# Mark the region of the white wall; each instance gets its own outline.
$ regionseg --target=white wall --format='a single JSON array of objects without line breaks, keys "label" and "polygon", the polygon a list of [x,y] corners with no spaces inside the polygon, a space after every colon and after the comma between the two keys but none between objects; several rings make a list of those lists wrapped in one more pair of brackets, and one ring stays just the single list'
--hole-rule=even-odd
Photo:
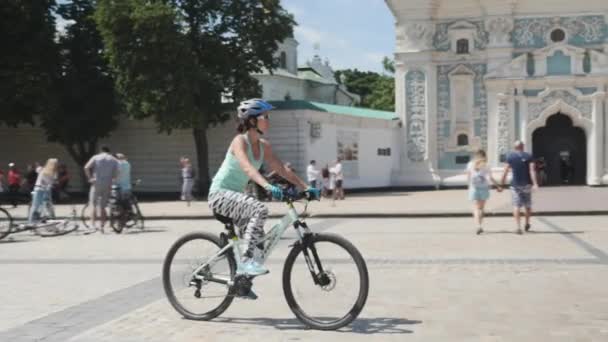
[{"label": "white wall", "polygon": [[[271,116],[271,130],[268,137],[277,156],[285,162],[291,162],[300,176],[304,177],[306,167],[310,159],[317,159],[320,166],[336,159],[337,150],[336,133],[338,129],[359,131],[360,142],[359,153],[359,177],[355,179],[345,179],[346,188],[389,186],[390,182],[391,168],[399,153],[395,141],[396,128],[390,128],[391,122],[384,120],[361,119],[327,113],[304,111],[298,111],[275,111]],[[123,119],[109,138],[101,140],[100,144],[107,144],[113,151],[126,154],[132,166],[132,179],[141,178],[143,182],[138,191],[149,192],[179,192],[180,186],[179,157],[188,156],[196,167],[197,163],[194,141],[191,130],[174,130],[171,135],[157,133],[153,120],[133,121]],[[56,157],[67,164],[71,176],[70,191],[80,190],[80,169],[61,145],[47,142],[42,130],[35,127],[24,126],[14,129],[0,126],[0,169],[6,171],[9,162],[14,162],[24,171],[27,164],[37,161],[42,162],[51,157]],[[235,121],[229,121],[221,125],[209,128],[208,133],[210,178],[214,175],[224,158],[228,147],[236,132]],[[310,141],[310,127],[308,122],[312,120],[323,120],[322,139]],[[392,153],[391,157],[377,156],[377,149],[391,147]]]},{"label": "white wall", "polygon": [[[106,144],[115,152],[121,152],[126,155],[132,166],[132,179],[141,178],[143,182],[138,188],[143,191],[178,192],[180,187],[179,156],[188,155],[196,166],[196,158],[192,135],[190,130],[174,130],[171,135],[158,134],[152,120],[138,121],[133,121],[122,119],[118,128],[109,138],[100,140],[99,145]],[[37,127],[23,126],[16,128],[10,128],[2,126],[0,130],[0,169],[6,170],[8,162],[15,162],[23,171],[28,164],[37,161],[43,163],[49,158],[54,157],[59,158],[61,163],[66,163],[71,177],[70,184],[70,190],[79,190],[81,185],[80,178],[80,169],[61,145],[47,142],[43,130]]]},{"label": "white wall", "polygon": [[[399,149],[396,137],[399,133],[393,121],[350,117],[327,113],[308,112],[309,121],[322,121],[321,138],[311,138],[309,133],[307,137],[307,161],[315,159],[319,169],[327,164],[331,165],[337,159],[337,135],[340,130],[359,133],[359,146],[358,177],[346,177],[344,184],[345,188],[363,188],[391,186],[391,176],[399,157]],[[378,148],[391,148],[391,156],[378,156]],[[344,163],[353,163],[346,160]]]}]

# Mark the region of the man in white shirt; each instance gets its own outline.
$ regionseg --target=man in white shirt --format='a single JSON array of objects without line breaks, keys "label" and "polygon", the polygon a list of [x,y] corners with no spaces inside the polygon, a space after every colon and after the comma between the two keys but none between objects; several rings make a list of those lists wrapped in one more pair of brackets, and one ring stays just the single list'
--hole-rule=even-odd
[{"label": "man in white shirt", "polygon": [[335,181],[334,200],[339,199],[344,200],[343,178],[344,179],[342,163],[341,164],[342,158],[338,157],[334,166],[330,171],[334,176]]},{"label": "man in white shirt", "polygon": [[317,183],[320,173],[320,172],[316,167],[316,162],[315,160],[311,160],[309,165],[307,168],[307,178],[308,182],[312,188],[317,188]]}]

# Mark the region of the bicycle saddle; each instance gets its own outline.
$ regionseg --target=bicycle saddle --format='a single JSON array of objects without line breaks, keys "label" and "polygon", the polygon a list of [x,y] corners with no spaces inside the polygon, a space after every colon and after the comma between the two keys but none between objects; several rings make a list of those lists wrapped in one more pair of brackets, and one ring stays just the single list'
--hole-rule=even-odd
[{"label": "bicycle saddle", "polygon": [[213,214],[216,220],[217,220],[225,225],[233,225],[233,220],[230,218],[217,213],[218,212],[213,212]]}]

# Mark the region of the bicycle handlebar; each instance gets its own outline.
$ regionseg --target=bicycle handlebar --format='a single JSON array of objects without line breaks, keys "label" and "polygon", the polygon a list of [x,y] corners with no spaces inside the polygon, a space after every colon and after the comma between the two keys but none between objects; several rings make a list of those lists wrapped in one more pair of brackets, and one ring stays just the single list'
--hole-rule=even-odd
[{"label": "bicycle handlebar", "polygon": [[292,189],[286,189],[284,190],[283,191],[283,197],[282,201],[287,203],[292,202],[298,201],[304,199],[308,201],[310,201],[314,200],[309,192],[305,191],[300,191]]}]

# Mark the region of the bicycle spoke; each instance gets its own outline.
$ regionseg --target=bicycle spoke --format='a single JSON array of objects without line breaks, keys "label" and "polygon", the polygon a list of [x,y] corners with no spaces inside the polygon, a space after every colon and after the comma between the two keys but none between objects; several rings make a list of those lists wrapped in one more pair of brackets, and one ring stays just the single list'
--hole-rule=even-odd
[{"label": "bicycle spoke", "polygon": [[327,234],[314,237],[312,242],[306,248],[296,247],[290,254],[286,263],[283,284],[289,306],[300,319],[311,327],[327,330],[337,329],[349,323],[358,316],[366,301],[368,289],[368,276],[366,266],[360,254],[352,244],[340,237]]}]

